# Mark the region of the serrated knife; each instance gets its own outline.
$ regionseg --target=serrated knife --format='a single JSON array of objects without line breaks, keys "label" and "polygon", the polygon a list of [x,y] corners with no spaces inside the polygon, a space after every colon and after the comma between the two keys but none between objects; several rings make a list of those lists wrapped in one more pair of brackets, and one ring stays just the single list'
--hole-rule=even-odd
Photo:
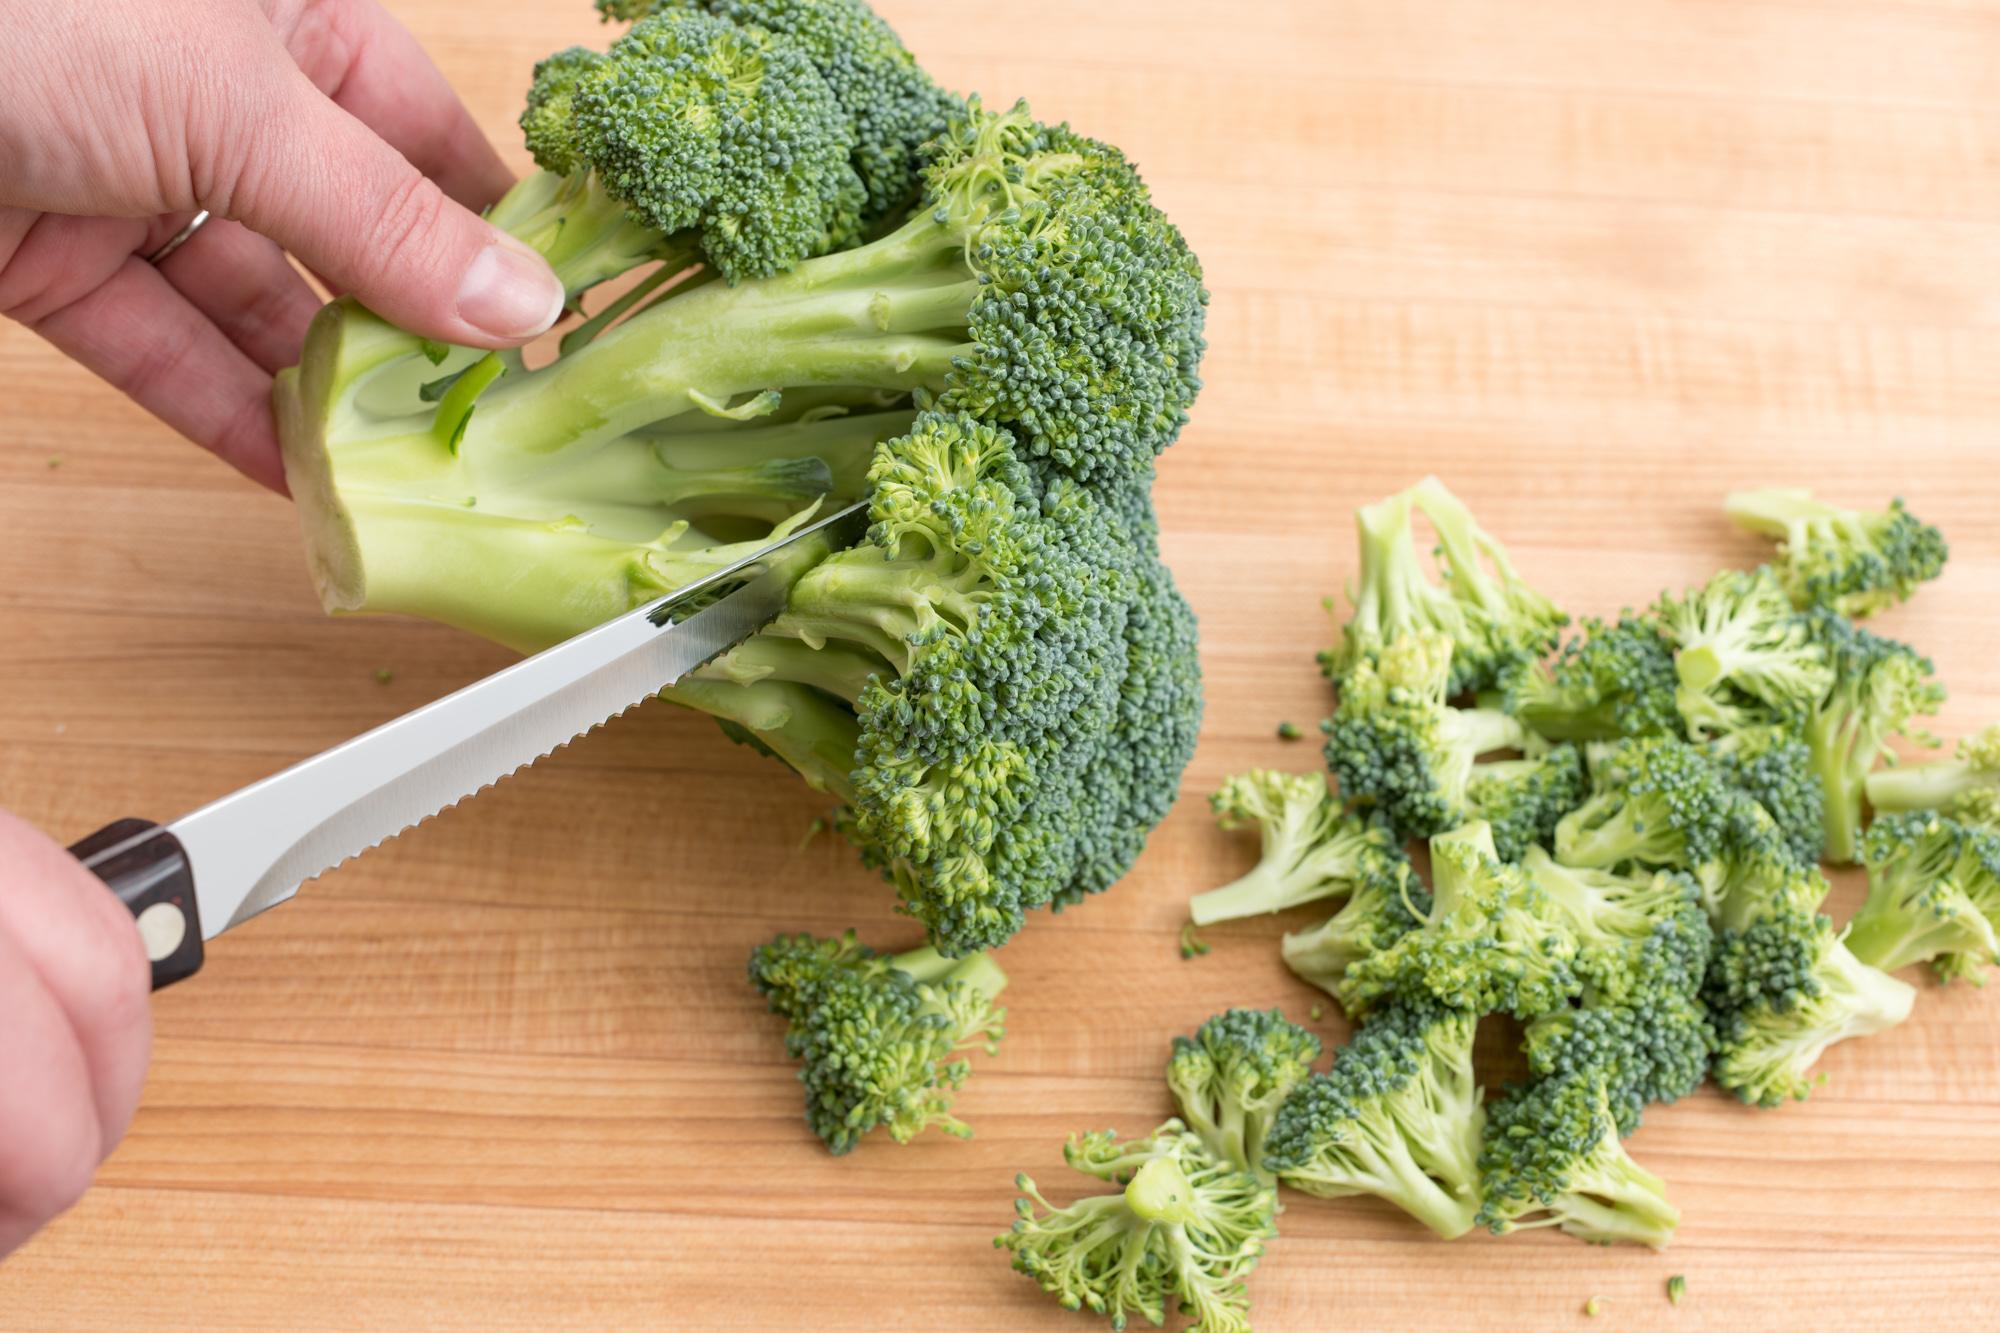
[{"label": "serrated knife", "polygon": [[722,570],[164,825],[132,818],[115,822],[69,848],[134,913],[152,963],[155,990],[186,978],[202,967],[204,942],[291,898],[301,885],[523,768],[625,711],[714,659],[777,618],[791,580],[771,556],[800,542],[823,538],[840,547],[858,540],[866,525],[866,502],[859,502],[801,528]]}]

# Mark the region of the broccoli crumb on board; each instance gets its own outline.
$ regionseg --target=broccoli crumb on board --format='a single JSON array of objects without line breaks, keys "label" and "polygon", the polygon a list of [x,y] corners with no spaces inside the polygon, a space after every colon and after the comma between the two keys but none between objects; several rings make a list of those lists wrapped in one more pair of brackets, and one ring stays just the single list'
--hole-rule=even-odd
[{"label": "broccoli crumb on board", "polygon": [[1666,1294],[1670,1303],[1677,1306],[1682,1303],[1686,1289],[1686,1280],[1683,1275],[1677,1274],[1668,1278],[1666,1284]]},{"label": "broccoli crumb on board", "polygon": [[1195,922],[1189,921],[1182,926],[1179,938],[1179,955],[1184,960],[1206,955],[1211,951],[1211,946],[1195,934]]},{"label": "broccoli crumb on board", "polygon": [[1276,730],[1276,734],[1279,739],[1287,741],[1295,741],[1301,739],[1303,735],[1302,729],[1294,722],[1288,720],[1278,723]]}]

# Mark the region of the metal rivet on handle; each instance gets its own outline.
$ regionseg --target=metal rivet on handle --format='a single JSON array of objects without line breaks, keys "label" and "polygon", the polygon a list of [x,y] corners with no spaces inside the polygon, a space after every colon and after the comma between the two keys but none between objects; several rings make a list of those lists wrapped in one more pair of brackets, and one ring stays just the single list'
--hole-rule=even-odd
[{"label": "metal rivet on handle", "polygon": [[150,961],[157,963],[173,955],[181,946],[187,935],[187,919],[182,909],[173,903],[159,902],[148,907],[138,915],[136,921]]}]

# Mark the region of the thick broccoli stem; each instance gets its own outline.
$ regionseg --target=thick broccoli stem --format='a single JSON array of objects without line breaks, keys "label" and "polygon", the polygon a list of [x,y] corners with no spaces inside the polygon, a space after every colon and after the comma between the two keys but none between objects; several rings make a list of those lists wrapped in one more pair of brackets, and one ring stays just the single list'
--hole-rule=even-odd
[{"label": "thick broccoli stem", "polygon": [[[876,445],[907,432],[916,415],[913,409],[865,412],[848,412],[829,408],[827,415],[769,425],[736,425],[706,417],[679,418],[639,433],[651,445],[653,457],[666,468],[697,473],[742,468],[762,468],[808,458],[818,460],[826,469],[830,494],[845,499],[858,498],[866,491],[866,475]],[[806,395],[786,393],[781,399],[781,412]]]},{"label": "thick broccoli stem", "polygon": [[1309,861],[1304,868],[1291,857],[1269,856],[1261,860],[1251,870],[1234,881],[1193,896],[1189,903],[1190,919],[1197,926],[1279,911],[1326,897],[1328,876]]},{"label": "thick broccoli stem", "polygon": [[1901,765],[1869,773],[1864,781],[1867,803],[1877,812],[1894,813],[1927,810],[1947,810],[1963,797],[1985,785],[2000,790],[2000,772],[1983,771],[1962,760],[1953,759],[1921,764]]},{"label": "thick broccoli stem", "polygon": [[1124,1197],[1136,1215],[1149,1221],[1177,1226],[1201,1222],[1201,1213],[1196,1204],[1194,1187],[1176,1161],[1168,1157],[1154,1157],[1138,1170],[1126,1188]]},{"label": "thick broccoli stem", "polygon": [[851,711],[809,687],[778,681],[759,681],[745,686],[690,677],[663,691],[661,697],[717,718],[729,733],[768,750],[796,770],[815,789],[849,802],[856,798],[850,777],[860,727]]},{"label": "thick broccoli stem", "polygon": [[1462,741],[1463,752],[1471,758],[1498,751],[1519,749],[1527,742],[1528,734],[1519,720],[1499,709],[1483,708],[1455,709],[1449,716],[1455,739]]},{"label": "thick broccoli stem", "polygon": [[1878,746],[1861,742],[1862,723],[1855,711],[1831,707],[1809,718],[1804,731],[1824,794],[1824,856],[1832,862],[1850,864],[1857,858],[1863,814],[1863,800],[1868,766]]}]

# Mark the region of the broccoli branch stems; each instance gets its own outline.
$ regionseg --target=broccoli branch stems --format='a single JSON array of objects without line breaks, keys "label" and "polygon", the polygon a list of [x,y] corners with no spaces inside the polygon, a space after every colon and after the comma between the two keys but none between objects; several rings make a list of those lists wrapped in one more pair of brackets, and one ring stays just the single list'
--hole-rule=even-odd
[{"label": "broccoli branch stems", "polygon": [[1520,721],[1501,710],[1484,708],[1456,709],[1451,719],[1457,736],[1465,745],[1469,753],[1475,756],[1502,750],[1519,749],[1527,742],[1528,734]]},{"label": "broccoli branch stems", "polygon": [[799,773],[810,786],[850,803],[857,797],[850,778],[860,727],[853,714],[834,700],[808,687],[773,680],[740,685],[689,677],[663,691],[661,697],[735,725]]},{"label": "broccoli branch stems", "polygon": [[1276,912],[1329,897],[1342,895],[1351,890],[1350,882],[1326,871],[1311,858],[1301,862],[1287,851],[1265,857],[1246,874],[1229,883],[1193,896],[1189,902],[1190,917],[1196,926]]},{"label": "broccoli branch stems", "polygon": [[1897,766],[1872,772],[1866,778],[1865,791],[1868,804],[1877,812],[1892,813],[1926,810],[1946,810],[1981,782],[1972,766],[1961,760],[1942,760],[1937,762]]},{"label": "broccoli branch stems", "polygon": [[[1849,865],[1857,859],[1867,765],[1873,751],[1860,751],[1860,721],[1845,709],[1817,714],[1807,723],[1806,734],[1814,767],[1824,792],[1824,854],[1829,861]],[[1857,754],[1867,755],[1857,761]]]},{"label": "broccoli branch stems", "polygon": [[1679,1211],[1666,1199],[1664,1182],[1618,1151],[1613,1162],[1606,1163],[1593,1176],[1562,1197],[1556,1207],[1561,1231],[1591,1243],[1635,1243],[1662,1250],[1672,1240],[1680,1218]]}]

